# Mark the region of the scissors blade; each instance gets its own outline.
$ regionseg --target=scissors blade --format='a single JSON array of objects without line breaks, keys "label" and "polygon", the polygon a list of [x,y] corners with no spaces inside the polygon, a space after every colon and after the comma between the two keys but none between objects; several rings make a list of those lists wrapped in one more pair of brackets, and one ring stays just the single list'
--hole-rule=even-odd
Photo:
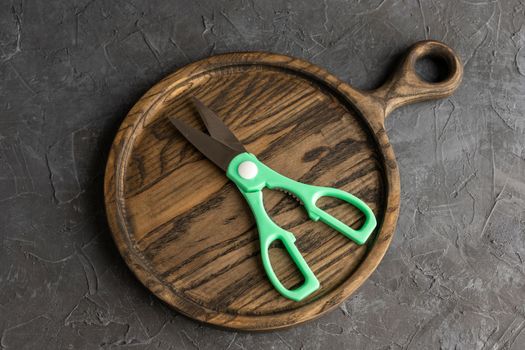
[{"label": "scissors blade", "polygon": [[230,130],[222,121],[216,113],[209,108],[201,101],[195,97],[192,97],[191,99],[196,108],[208,131],[213,138],[222,143],[230,148],[237,150],[240,153],[247,152],[243,145]]},{"label": "scissors blade", "polygon": [[216,140],[204,133],[171,116],[169,116],[170,121],[187,140],[211,161],[226,172],[231,160],[240,153],[244,153],[231,148]]}]

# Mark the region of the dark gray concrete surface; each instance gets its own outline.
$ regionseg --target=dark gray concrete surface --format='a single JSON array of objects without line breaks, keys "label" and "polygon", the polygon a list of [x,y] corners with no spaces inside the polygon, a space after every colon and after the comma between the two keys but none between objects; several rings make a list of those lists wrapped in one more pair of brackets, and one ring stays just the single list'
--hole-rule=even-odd
[{"label": "dark gray concrete surface", "polygon": [[[228,1],[74,0],[44,1],[0,0],[0,349],[439,349],[525,349],[525,11],[525,1],[445,0],[301,1]],[[111,239],[103,208],[102,183],[107,152],[116,130],[133,103],[156,81],[187,63],[217,53],[242,50],[268,50],[310,60],[359,88],[377,87],[399,54],[413,42],[427,38],[442,40],[457,50],[465,65],[464,82],[456,94],[446,100],[429,102],[395,111],[386,124],[400,166],[402,189],[401,210],[397,233],[387,255],[374,275],[339,309],[318,320],[289,330],[262,334],[238,333],[211,328],[186,318],[162,304],[136,280],[121,259]]]}]

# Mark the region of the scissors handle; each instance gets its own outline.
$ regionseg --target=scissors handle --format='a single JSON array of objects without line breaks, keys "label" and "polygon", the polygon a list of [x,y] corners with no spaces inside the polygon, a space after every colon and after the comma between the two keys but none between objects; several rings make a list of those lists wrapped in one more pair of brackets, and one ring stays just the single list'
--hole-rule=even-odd
[{"label": "scissors handle", "polygon": [[[259,190],[254,192],[241,192],[247,201],[255,217],[259,233],[260,239],[261,254],[263,266],[271,283],[279,293],[289,299],[296,301],[300,301],[316,291],[320,286],[319,282],[299,251],[295,244],[296,236],[276,225],[267,214],[264,207],[262,192]],[[269,256],[269,251],[271,243],[279,239],[283,244],[292,260],[294,262],[304,278],[303,284],[292,290],[286,288],[281,282],[274,271]]]},{"label": "scissors handle", "polygon": [[[349,193],[338,189],[304,184],[290,179],[276,172],[262,163],[253,155],[249,153],[241,153],[234,158],[228,166],[227,175],[237,186],[249,204],[256,221],[260,236],[263,265],[270,280],[274,286],[283,296],[296,301],[301,300],[319,288],[319,283],[295,245],[295,237],[289,232],[282,229],[271,220],[265,210],[261,191],[265,187],[272,189],[282,189],[293,194],[302,201],[310,218],[315,221],[320,220],[358,244],[364,244],[377,225],[376,219],[372,211],[363,201]],[[302,286],[292,291],[285,288],[278,279],[274,272],[269,259],[268,250],[271,243],[276,240],[281,240],[286,248],[288,253],[303,275],[305,282]],[[365,222],[359,229],[355,230],[316,206],[316,202],[322,197],[334,197],[353,205],[365,215]]]},{"label": "scissors handle", "polygon": [[[376,219],[371,209],[361,200],[355,196],[345,191],[335,188],[306,185],[305,186],[310,187],[305,196],[303,191],[303,202],[310,218],[315,221],[319,220],[341,233],[359,245],[363,244],[366,242],[377,225]],[[339,220],[325,211],[316,206],[316,201],[322,197],[333,197],[346,202],[354,206],[364,214],[365,220],[359,229],[354,229]]]}]

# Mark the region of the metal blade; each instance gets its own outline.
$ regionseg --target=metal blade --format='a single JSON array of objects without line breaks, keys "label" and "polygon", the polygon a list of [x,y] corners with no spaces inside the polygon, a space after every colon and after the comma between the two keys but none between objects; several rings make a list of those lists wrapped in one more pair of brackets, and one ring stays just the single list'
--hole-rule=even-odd
[{"label": "metal blade", "polygon": [[198,130],[175,118],[170,116],[169,119],[179,131],[187,140],[210,160],[226,172],[229,164],[234,157],[240,153],[242,153],[225,145],[206,134]]},{"label": "metal blade", "polygon": [[246,151],[243,145],[230,130],[222,121],[215,112],[210,109],[202,102],[195,97],[192,97],[191,99],[200,115],[200,116],[209,132],[212,137],[230,148],[237,150],[241,153]]}]

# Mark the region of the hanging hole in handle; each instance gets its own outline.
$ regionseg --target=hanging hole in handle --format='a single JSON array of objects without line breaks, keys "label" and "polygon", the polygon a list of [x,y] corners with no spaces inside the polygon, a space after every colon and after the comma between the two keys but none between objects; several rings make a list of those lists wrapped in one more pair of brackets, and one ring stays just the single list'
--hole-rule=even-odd
[{"label": "hanging hole in handle", "polygon": [[433,84],[448,83],[445,85],[454,84],[458,84],[461,79],[462,71],[460,66],[459,59],[455,53],[447,46],[441,43],[433,41],[427,41],[416,44],[410,55],[409,64],[419,79],[423,82]]},{"label": "hanging hole in handle", "polygon": [[437,53],[428,53],[418,58],[415,63],[415,71],[419,78],[426,82],[431,83],[440,83],[449,79],[453,74],[453,62],[446,57]]}]

